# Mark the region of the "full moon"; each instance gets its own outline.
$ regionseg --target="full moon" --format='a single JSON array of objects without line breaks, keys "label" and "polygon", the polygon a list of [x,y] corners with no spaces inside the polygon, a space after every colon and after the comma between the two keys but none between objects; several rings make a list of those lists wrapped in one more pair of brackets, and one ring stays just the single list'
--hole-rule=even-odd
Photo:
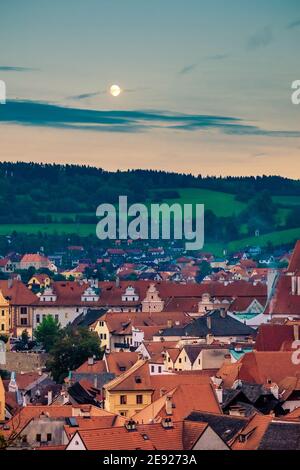
[{"label": "full moon", "polygon": [[110,94],[115,97],[119,96],[122,90],[121,89],[118,85],[115,84],[110,87]]}]

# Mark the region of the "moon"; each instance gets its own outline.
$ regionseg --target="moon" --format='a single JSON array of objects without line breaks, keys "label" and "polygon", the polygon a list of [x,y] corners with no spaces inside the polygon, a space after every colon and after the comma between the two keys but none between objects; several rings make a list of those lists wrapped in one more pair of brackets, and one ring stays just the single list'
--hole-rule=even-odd
[{"label": "moon", "polygon": [[114,84],[114,85],[111,86],[109,91],[112,96],[114,97],[118,97],[122,91],[119,85]]}]

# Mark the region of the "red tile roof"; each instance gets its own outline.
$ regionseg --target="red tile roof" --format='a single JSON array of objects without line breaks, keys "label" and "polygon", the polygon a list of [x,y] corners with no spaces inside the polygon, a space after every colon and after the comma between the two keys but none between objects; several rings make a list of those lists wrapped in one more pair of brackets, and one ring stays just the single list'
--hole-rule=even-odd
[{"label": "red tile roof", "polygon": [[217,375],[223,378],[225,388],[230,388],[237,379],[240,379],[252,383],[265,384],[269,381],[274,382],[278,384],[287,377],[294,376],[299,372],[299,365],[293,364],[291,352],[259,352],[255,351],[250,353],[246,353],[238,362],[228,365],[224,364],[219,370]]},{"label": "red tile roof", "polygon": [[[173,421],[179,421],[185,419],[191,412],[196,410],[221,414],[221,410],[213,387],[210,383],[202,384],[191,383],[191,384],[185,383],[178,385],[172,390],[168,392],[140,411],[133,416],[133,419],[139,423],[147,424],[153,420],[155,422],[160,422],[164,418],[171,416]],[[166,400],[169,399],[172,404],[172,415],[168,415],[166,411]]]},{"label": "red tile roof", "polygon": [[293,326],[284,325],[276,324],[263,324],[260,325],[256,339],[255,349],[258,351],[280,351],[285,341],[294,341],[294,333]]}]

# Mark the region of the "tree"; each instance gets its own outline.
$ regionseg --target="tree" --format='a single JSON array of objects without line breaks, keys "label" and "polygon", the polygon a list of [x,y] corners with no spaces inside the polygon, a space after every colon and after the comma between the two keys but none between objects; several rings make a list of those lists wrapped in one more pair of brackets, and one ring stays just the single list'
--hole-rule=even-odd
[{"label": "tree", "polygon": [[29,335],[27,330],[26,329],[22,331],[20,342],[20,348],[23,350],[28,348],[30,339]]},{"label": "tree", "polygon": [[59,338],[61,333],[61,329],[60,325],[57,320],[54,319],[52,315],[47,315],[34,331],[34,335],[38,343],[42,344],[44,349],[48,352],[52,349],[56,342]]},{"label": "tree", "polygon": [[100,341],[97,333],[93,332],[86,328],[80,327],[75,328],[70,325],[62,330],[62,333],[54,345],[50,352],[50,359],[47,364],[47,366],[51,372],[54,380],[61,383],[67,375],[69,370],[73,370],[77,368],[92,355],[98,358],[102,357],[102,351],[100,345]]},{"label": "tree", "polygon": [[201,282],[206,276],[211,274],[212,273],[212,269],[210,265],[207,261],[204,260],[200,262],[199,268],[199,272],[196,279],[197,282]]}]

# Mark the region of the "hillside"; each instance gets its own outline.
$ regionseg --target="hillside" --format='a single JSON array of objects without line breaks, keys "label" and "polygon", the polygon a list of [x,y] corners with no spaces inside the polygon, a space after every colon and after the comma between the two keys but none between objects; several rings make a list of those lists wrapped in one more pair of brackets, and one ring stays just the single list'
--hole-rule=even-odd
[{"label": "hillside", "polygon": [[117,205],[119,195],[128,195],[129,203],[142,202],[149,206],[152,202],[174,204],[200,203],[205,205],[205,233],[206,247],[219,254],[225,249],[234,250],[253,244],[266,245],[270,243],[276,245],[293,243],[300,234],[300,181],[278,177],[238,178],[205,177],[144,170],[121,172],[107,172],[101,169],[82,166],[44,165],[20,163],[0,163],[0,236],[7,236],[15,232],[25,234],[46,234],[52,237],[62,234],[67,235],[75,234],[80,237],[94,236],[97,220],[94,212],[100,203],[107,202]]}]

